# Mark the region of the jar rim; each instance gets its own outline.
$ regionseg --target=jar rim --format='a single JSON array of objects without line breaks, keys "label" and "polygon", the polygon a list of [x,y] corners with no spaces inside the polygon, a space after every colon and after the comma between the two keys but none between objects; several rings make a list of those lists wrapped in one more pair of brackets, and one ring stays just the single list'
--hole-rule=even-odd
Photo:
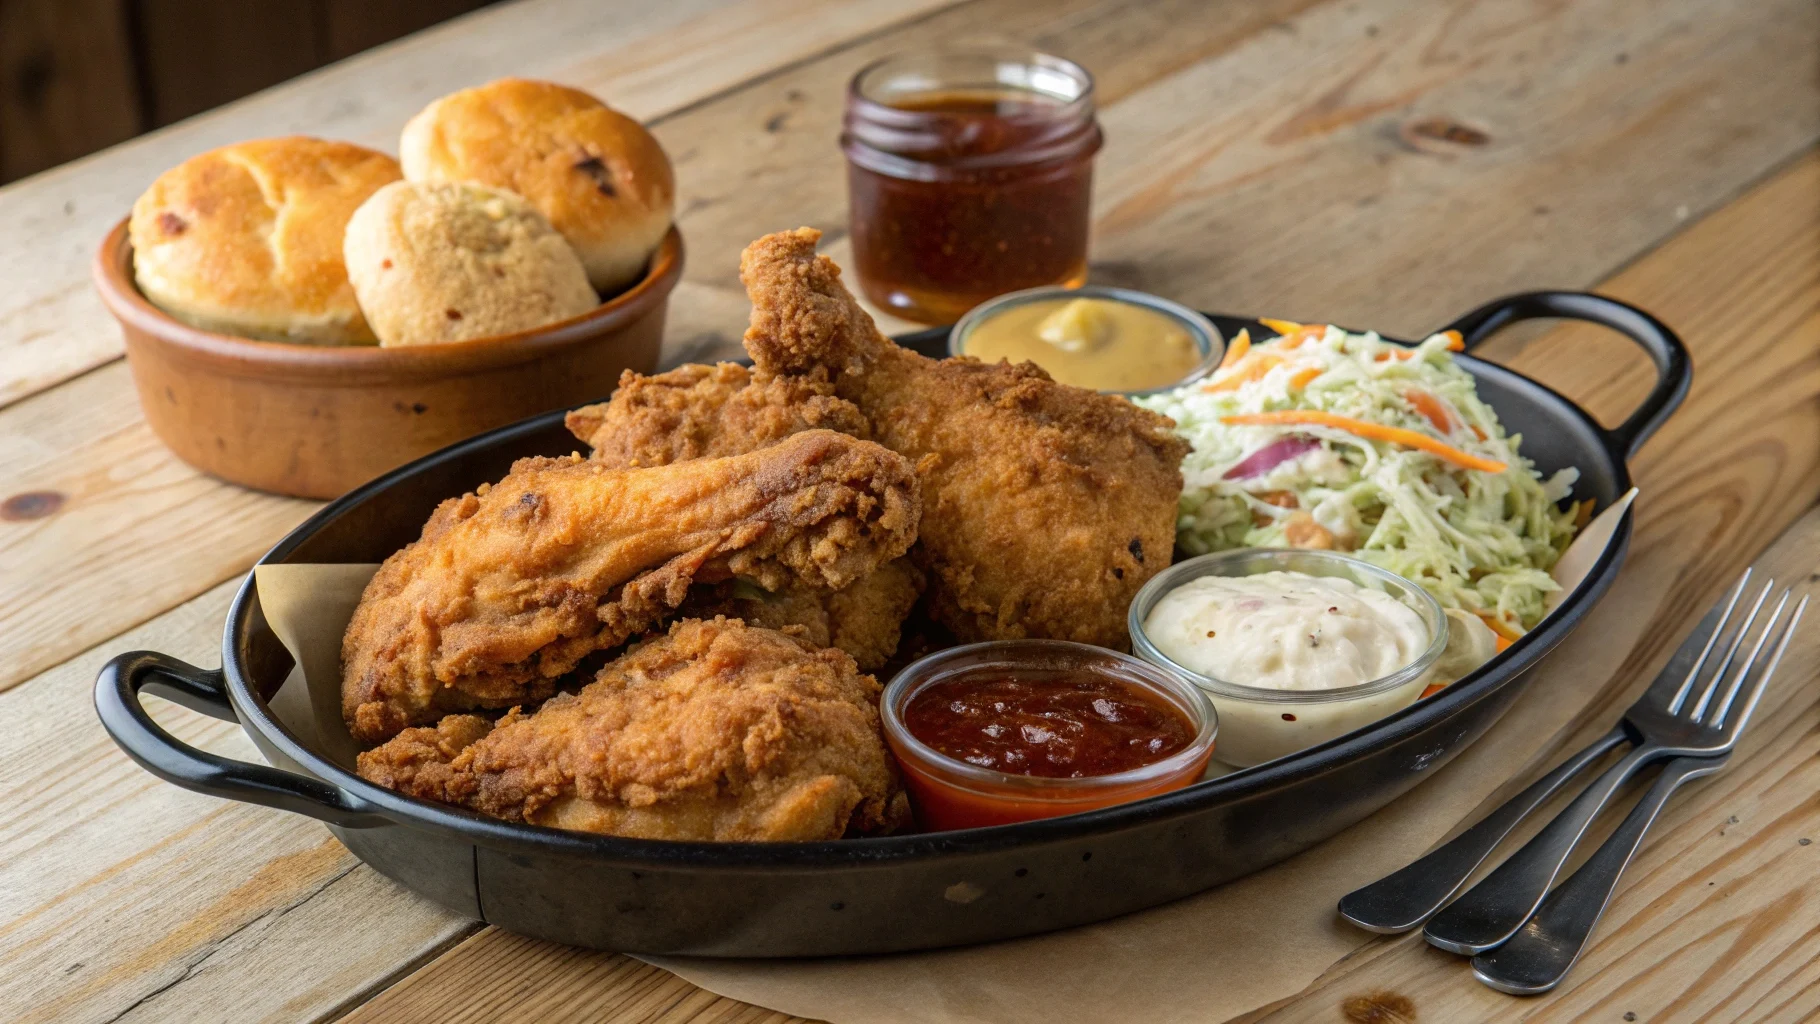
[{"label": "jar rim", "polygon": [[[1027,72],[1022,81],[1001,79],[977,84],[983,87],[994,85],[1059,100],[1050,110],[1033,110],[1006,115],[1008,119],[1050,119],[1073,108],[1092,106],[1095,92],[1094,77],[1082,66],[1065,58],[1024,47],[938,47],[901,51],[876,59],[863,67],[849,80],[849,102],[877,109],[881,116],[906,115],[922,118],[943,116],[929,112],[913,112],[890,106],[868,90],[872,80],[879,73],[894,67],[906,68],[920,61],[990,62],[994,68],[1020,67]],[[1072,95],[1045,88],[1044,84],[1059,84],[1065,81],[1074,84]],[[917,91],[926,92],[940,91],[943,83],[931,82]]]}]

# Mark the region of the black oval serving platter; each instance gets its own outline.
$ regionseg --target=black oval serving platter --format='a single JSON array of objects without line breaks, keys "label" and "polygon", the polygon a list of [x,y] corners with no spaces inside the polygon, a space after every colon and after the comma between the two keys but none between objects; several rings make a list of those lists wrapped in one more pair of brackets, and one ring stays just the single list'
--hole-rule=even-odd
[{"label": "black oval serving platter", "polygon": [[[231,606],[219,670],[204,670],[151,651],[125,654],[107,664],[96,683],[96,709],[112,737],[146,770],[186,788],[318,817],[350,849],[383,873],[453,911],[521,933],[583,946],[631,952],[756,957],[880,953],[995,940],[1084,924],[1166,902],[1244,875],[1307,849],[1377,810],[1434,772],[1490,727],[1522,691],[1525,673],[1580,623],[1609,586],[1625,554],[1631,528],[1629,513],[1588,579],[1548,620],[1478,672],[1405,710],[1321,746],[1159,797],[1059,819],[956,832],[793,844],[674,843],[584,834],[510,823],[404,797],[368,783],[301,739],[268,704],[289,675],[293,660],[264,621],[251,573]],[[1658,367],[1658,382],[1638,410],[1614,430],[1602,427],[1566,398],[1512,371],[1462,355],[1483,396],[1543,472],[1571,465],[1581,470],[1575,496],[1607,505],[1631,487],[1626,461],[1681,402],[1692,376],[1685,348],[1667,327],[1634,307],[1585,293],[1545,292],[1499,299],[1453,322],[1470,350],[1506,324],[1533,318],[1573,318],[1612,327],[1642,345]],[[501,477],[517,457],[567,453],[577,445],[556,412],[488,433],[422,458],[331,503],[277,544],[260,563],[378,562],[411,540],[439,501]],[[231,761],[187,746],[157,726],[139,703],[142,690],[242,725],[272,766]],[[936,329],[899,340],[940,358],[947,333]],[[1223,333],[1272,334],[1254,320],[1213,315]]]}]

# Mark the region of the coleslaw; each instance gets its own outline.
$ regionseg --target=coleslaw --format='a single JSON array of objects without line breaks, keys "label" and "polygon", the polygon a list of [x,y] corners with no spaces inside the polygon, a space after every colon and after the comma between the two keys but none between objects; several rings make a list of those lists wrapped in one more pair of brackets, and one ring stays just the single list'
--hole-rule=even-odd
[{"label": "coleslaw", "polygon": [[1478,397],[1472,377],[1451,358],[1461,339],[1448,331],[1410,347],[1329,326],[1263,321],[1280,335],[1255,345],[1241,333],[1215,375],[1164,394],[1133,400],[1171,418],[1194,449],[1185,461],[1177,541],[1194,554],[1240,547],[1305,547],[1344,550],[1423,585],[1444,606],[1478,615],[1506,641],[1519,636],[1544,615],[1544,596],[1558,587],[1548,573],[1590,506],[1562,506],[1579,475],[1570,467],[1544,479],[1520,453],[1521,436],[1507,435],[1493,410]]}]

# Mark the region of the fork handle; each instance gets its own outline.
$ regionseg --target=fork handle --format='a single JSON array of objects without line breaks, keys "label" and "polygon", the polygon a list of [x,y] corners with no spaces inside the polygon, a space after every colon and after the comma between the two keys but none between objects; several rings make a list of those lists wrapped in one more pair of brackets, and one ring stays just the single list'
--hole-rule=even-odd
[{"label": "fork handle", "polygon": [[1719,771],[1728,758],[1722,757],[1680,757],[1669,763],[1643,798],[1597,852],[1545,900],[1533,919],[1505,944],[1472,960],[1474,974],[1481,982],[1497,990],[1518,995],[1539,994],[1556,988],[1583,952],[1614,891],[1618,880],[1643,842],[1644,836],[1675,790],[1686,781]]},{"label": "fork handle", "polygon": [[1589,825],[1625,782],[1643,765],[1663,757],[1663,749],[1652,742],[1635,747],[1591,784],[1546,827],[1493,872],[1428,922],[1424,934],[1430,945],[1471,957],[1502,944],[1520,929],[1542,901]]},{"label": "fork handle", "polygon": [[1414,929],[1435,914],[1521,821],[1525,819],[1586,768],[1629,739],[1629,733],[1621,725],[1548,773],[1462,833],[1404,868],[1345,896],[1339,903],[1339,914],[1351,923],[1370,931],[1388,934]]}]

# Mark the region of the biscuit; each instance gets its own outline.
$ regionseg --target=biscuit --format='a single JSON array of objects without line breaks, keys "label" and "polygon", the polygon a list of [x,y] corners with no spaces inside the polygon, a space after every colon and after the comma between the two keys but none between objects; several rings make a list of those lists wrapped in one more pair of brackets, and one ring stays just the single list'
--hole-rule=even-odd
[{"label": "biscuit", "polygon": [[163,173],[135,203],[129,224],[135,280],[146,298],[172,316],[198,328],[242,337],[325,345],[372,344],[375,339],[362,315],[343,263],[343,232],[350,215],[377,189],[402,177],[398,163],[387,155],[359,146],[303,136],[242,142],[201,154]]},{"label": "biscuit", "polygon": [[591,283],[605,296],[622,290],[642,277],[651,255],[671,227],[675,183],[670,161],[657,141],[639,124],[586,93],[552,83],[508,78],[446,96],[429,105],[406,125],[400,141],[401,162],[408,180],[427,183],[472,181],[514,191],[529,200],[569,242],[587,268]]},{"label": "biscuit", "polygon": [[345,261],[361,306],[383,347],[443,343],[516,333],[581,315],[599,304],[581,262],[565,240],[527,200],[510,192],[475,184],[430,185],[399,181],[378,191],[352,215],[346,231]]}]

